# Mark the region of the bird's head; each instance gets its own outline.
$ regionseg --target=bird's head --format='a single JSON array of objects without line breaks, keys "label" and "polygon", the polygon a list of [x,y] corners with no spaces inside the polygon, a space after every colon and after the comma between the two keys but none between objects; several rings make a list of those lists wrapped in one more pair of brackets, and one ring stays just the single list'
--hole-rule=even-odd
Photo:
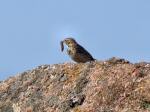
[{"label": "bird's head", "polygon": [[60,42],[61,46],[61,51],[65,50],[64,49],[64,42],[70,49],[73,48],[78,44],[75,40],[76,39],[74,39],[70,37],[71,38],[66,38],[62,41]]},{"label": "bird's head", "polygon": [[69,47],[72,47],[76,45],[77,43],[75,39],[73,38],[67,38],[62,41]]}]

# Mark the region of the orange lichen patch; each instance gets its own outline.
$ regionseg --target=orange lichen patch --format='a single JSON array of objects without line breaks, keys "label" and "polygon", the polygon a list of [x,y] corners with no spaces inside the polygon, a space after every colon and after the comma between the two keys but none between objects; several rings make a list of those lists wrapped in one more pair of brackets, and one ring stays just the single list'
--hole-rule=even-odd
[{"label": "orange lichen patch", "polygon": [[83,70],[84,64],[76,64],[78,65],[73,65],[75,66],[68,69],[66,69],[63,71],[66,75],[67,73],[67,76],[70,78],[66,81],[66,85],[68,83],[72,83],[75,79],[76,81],[77,76],[78,78],[81,73],[82,71],[83,73]]},{"label": "orange lichen patch", "polygon": [[74,109],[73,108],[72,112],[84,112],[78,107]]},{"label": "orange lichen patch", "polygon": [[150,81],[150,77],[148,76],[147,76],[138,82],[140,83],[136,86],[139,87],[134,91],[136,92],[144,99],[150,101],[150,85],[149,87]]},{"label": "orange lichen patch", "polygon": [[33,112],[33,108],[31,107],[27,107],[25,112]]}]

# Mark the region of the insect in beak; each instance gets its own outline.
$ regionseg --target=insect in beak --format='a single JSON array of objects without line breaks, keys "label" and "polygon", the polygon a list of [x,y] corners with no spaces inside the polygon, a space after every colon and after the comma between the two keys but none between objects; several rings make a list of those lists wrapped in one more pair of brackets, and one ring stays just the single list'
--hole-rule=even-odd
[{"label": "insect in beak", "polygon": [[62,41],[60,43],[62,53],[64,50],[64,41]]}]

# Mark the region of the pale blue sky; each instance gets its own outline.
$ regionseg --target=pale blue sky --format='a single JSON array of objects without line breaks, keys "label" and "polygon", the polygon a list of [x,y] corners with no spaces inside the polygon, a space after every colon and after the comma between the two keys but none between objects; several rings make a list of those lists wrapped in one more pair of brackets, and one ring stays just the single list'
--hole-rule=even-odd
[{"label": "pale blue sky", "polygon": [[59,43],[62,39],[69,36],[73,37],[91,53],[93,57],[99,60],[104,60],[109,58],[113,56],[124,58],[132,62],[146,61],[150,61],[150,44],[149,46],[150,38],[150,0],[0,0],[0,80],[5,79],[9,76],[12,76],[16,74],[43,64],[52,64],[57,63],[70,62],[71,60],[65,53],[61,53]]}]

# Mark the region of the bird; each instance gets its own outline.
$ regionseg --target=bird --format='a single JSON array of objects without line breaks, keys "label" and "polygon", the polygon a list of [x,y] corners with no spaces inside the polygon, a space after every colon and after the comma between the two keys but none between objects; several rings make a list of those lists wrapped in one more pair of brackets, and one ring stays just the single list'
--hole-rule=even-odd
[{"label": "bird", "polygon": [[90,62],[95,60],[89,52],[83,47],[79,44],[77,42],[74,38],[70,37],[69,38],[65,38],[64,40],[60,42],[61,46],[61,50],[63,53],[64,47],[64,43],[68,46],[67,53],[71,58],[72,60],[78,63],[83,63]]}]

